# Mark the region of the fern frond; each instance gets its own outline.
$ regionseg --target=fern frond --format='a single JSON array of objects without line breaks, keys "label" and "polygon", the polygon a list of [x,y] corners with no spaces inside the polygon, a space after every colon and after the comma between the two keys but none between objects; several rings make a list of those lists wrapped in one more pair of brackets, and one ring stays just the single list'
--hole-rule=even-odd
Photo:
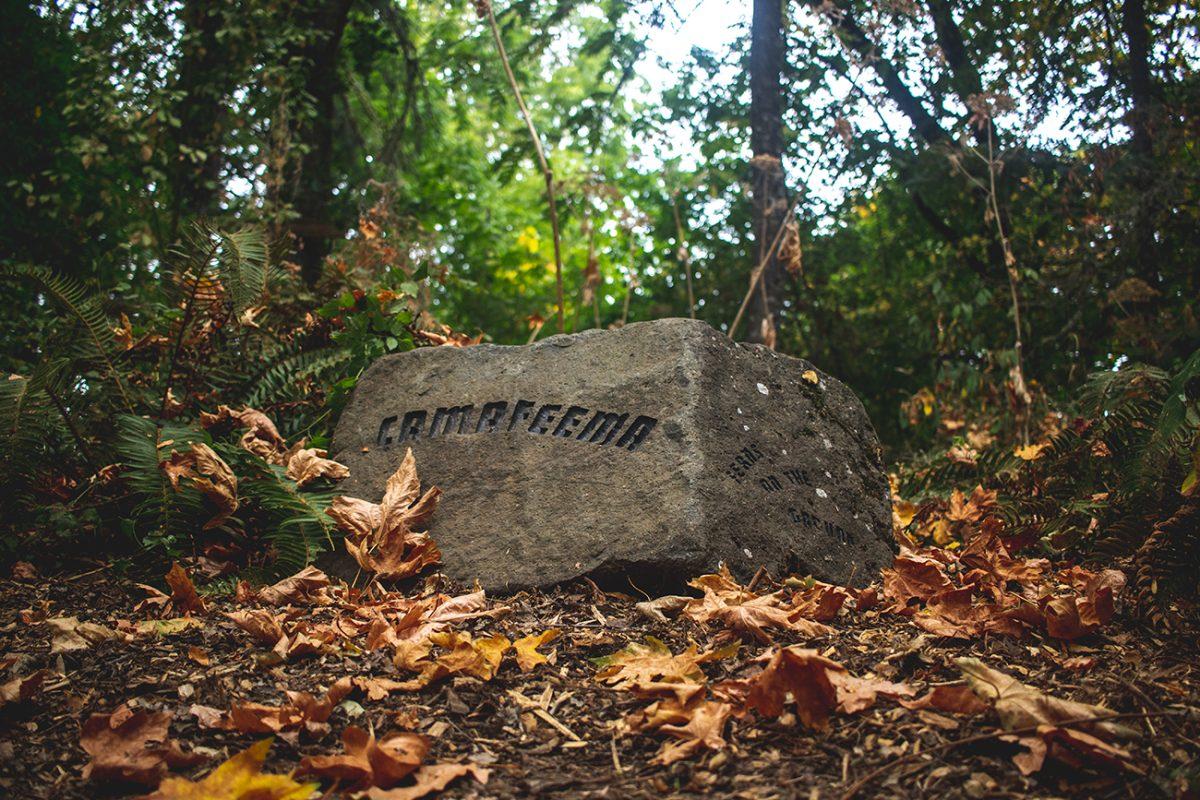
[{"label": "fern frond", "polygon": [[218,272],[229,293],[236,317],[247,309],[263,301],[269,292],[270,274],[269,248],[263,230],[255,227],[247,227],[235,231],[211,230],[211,235],[219,241],[216,254]]},{"label": "fern frond", "polygon": [[73,279],[58,275],[46,268],[27,264],[16,264],[0,267],[5,273],[33,281],[85,329],[85,354],[103,363],[105,370],[105,377],[113,382],[127,411],[133,413],[133,402],[119,371],[113,361],[110,351],[115,341],[112,330],[98,298]]},{"label": "fern frond", "polygon": [[204,433],[179,424],[165,423],[160,426],[150,419],[129,415],[120,415],[117,420],[118,434],[113,445],[125,468],[123,476],[136,498],[134,517],[135,534],[143,546],[164,545],[170,548],[183,534],[197,529],[203,514],[202,499],[198,493],[188,489],[176,491],[159,465],[169,457],[171,450],[185,450],[193,442],[208,442],[208,437]]}]

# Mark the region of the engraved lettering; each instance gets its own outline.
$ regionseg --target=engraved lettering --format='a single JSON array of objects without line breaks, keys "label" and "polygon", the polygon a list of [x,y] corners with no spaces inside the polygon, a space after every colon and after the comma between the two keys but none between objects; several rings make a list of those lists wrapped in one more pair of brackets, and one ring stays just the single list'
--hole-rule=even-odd
[{"label": "engraved lettering", "polygon": [[563,414],[553,432],[553,436],[566,438],[572,436],[574,427],[587,412],[587,408],[573,405]]},{"label": "engraved lettering", "polygon": [[382,420],[377,437],[377,446],[386,446],[391,444],[394,439],[389,435],[391,427],[397,420],[398,416],[391,416]]},{"label": "engraved lettering", "polygon": [[533,422],[528,429],[530,433],[537,434],[544,434],[549,430],[548,426],[553,422],[558,411],[561,410],[561,405],[555,404],[544,404],[539,410]]},{"label": "engraved lettering", "polygon": [[490,402],[484,405],[475,429],[475,433],[487,432],[491,433],[496,431],[500,422],[503,418],[508,406],[507,401],[499,401],[495,402]]},{"label": "engraved lettering", "polygon": [[638,416],[617,442],[617,447],[624,447],[633,452],[653,429],[657,421],[651,417],[644,416]]},{"label": "engraved lettering", "polygon": [[430,437],[454,433],[462,433],[473,405],[466,405],[442,408],[438,408],[435,412],[428,434]]},{"label": "engraved lettering", "polygon": [[[511,432],[520,428],[534,435],[550,434],[557,438],[602,446],[614,444],[620,448],[635,451],[649,438],[657,427],[658,419],[639,414],[626,429],[630,414],[606,411],[592,411],[581,405],[564,406],[560,404],[519,399],[515,401],[493,401],[482,404],[476,419],[474,404],[443,406],[430,410],[413,410],[381,419],[375,440],[378,446],[387,447],[407,441],[456,434],[473,434]],[[739,456],[742,463],[754,463],[761,455],[757,447],[745,448]]]},{"label": "engraved lettering", "polygon": [[535,402],[519,399],[516,403],[507,430],[512,431],[516,425],[524,423],[532,414],[532,410],[535,406]]},{"label": "engraved lettering", "polygon": [[783,488],[782,484],[775,475],[769,475],[759,480],[760,486],[768,493],[779,491]]},{"label": "engraved lettering", "polygon": [[426,412],[422,410],[408,411],[403,418],[399,435],[396,439],[397,443],[407,440],[413,440],[420,437],[426,420]]},{"label": "engraved lettering", "polygon": [[616,415],[617,413],[597,411],[581,432],[576,438],[579,441],[588,441],[592,443],[607,444],[624,424],[629,414]]}]

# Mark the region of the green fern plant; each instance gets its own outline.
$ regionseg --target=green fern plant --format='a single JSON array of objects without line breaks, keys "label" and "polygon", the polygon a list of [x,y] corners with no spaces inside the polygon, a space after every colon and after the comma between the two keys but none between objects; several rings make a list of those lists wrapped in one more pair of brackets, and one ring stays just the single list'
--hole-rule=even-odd
[{"label": "green fern plant", "polygon": [[111,382],[120,397],[122,407],[131,414],[134,409],[134,398],[114,360],[115,342],[111,325],[104,311],[100,298],[71,278],[59,275],[43,267],[26,264],[0,266],[4,274],[31,281],[64,312],[67,319],[77,323],[83,332],[82,336],[72,337],[75,342],[76,357],[86,361],[94,361],[100,365],[103,379]]}]

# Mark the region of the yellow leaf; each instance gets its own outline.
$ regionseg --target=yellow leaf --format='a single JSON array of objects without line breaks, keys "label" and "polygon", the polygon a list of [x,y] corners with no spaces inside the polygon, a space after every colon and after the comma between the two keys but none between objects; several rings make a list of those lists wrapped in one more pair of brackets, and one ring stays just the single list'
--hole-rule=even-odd
[{"label": "yellow leaf", "polygon": [[1049,446],[1048,443],[1037,443],[1014,449],[1014,455],[1019,458],[1026,461],[1033,461],[1040,457],[1041,453]]},{"label": "yellow leaf", "polygon": [[536,650],[537,647],[545,645],[559,637],[560,633],[557,629],[550,629],[538,634],[522,637],[513,643],[519,668],[524,672],[529,672],[539,665],[547,661],[547,657]]},{"label": "yellow leaf", "polygon": [[801,376],[803,380],[813,385],[819,385],[819,375],[813,370],[809,369],[804,371]]},{"label": "yellow leaf", "polygon": [[148,796],[145,800],[307,800],[320,785],[316,783],[299,784],[290,775],[266,774],[260,772],[273,739],[264,739],[226,761],[201,781],[195,782],[180,777],[170,777],[163,780],[156,792]]},{"label": "yellow leaf", "polygon": [[517,246],[532,254],[537,253],[540,247],[540,237],[538,232],[533,226],[528,226],[517,236]]}]

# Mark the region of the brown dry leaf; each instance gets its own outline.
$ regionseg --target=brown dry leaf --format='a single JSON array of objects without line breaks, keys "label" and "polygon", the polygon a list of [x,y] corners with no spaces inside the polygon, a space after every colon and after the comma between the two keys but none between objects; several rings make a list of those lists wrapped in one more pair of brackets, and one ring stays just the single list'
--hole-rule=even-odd
[{"label": "brown dry leaf", "polygon": [[735,581],[724,564],[717,573],[702,576],[691,581],[689,585],[702,590],[705,596],[690,601],[683,609],[684,615],[701,624],[720,623],[729,630],[747,633],[760,642],[767,643],[772,641],[767,629],[792,630],[809,637],[830,633],[831,629],[805,618],[802,613],[794,613],[792,608],[784,606],[783,597],[778,593],[760,596],[747,590]]},{"label": "brown dry leaf", "polygon": [[125,639],[118,632],[98,624],[79,621],[76,616],[46,619],[46,623],[51,629],[51,654],[87,649],[101,641]]},{"label": "brown dry leaf", "polygon": [[472,764],[443,763],[423,766],[413,774],[414,782],[411,786],[398,787],[388,790],[377,788],[369,789],[366,797],[370,800],[415,800],[440,791],[459,778],[469,774],[480,784],[486,784],[490,775],[490,771]]},{"label": "brown dry leaf", "polygon": [[687,758],[702,748],[718,751],[723,750],[727,744],[723,737],[724,730],[732,710],[729,704],[717,701],[706,700],[696,703],[687,710],[688,718],[685,724],[661,724],[660,730],[680,740],[679,742],[669,742],[665,744],[654,759],[654,763],[665,765]]},{"label": "brown dry leaf", "polygon": [[256,703],[233,704],[223,726],[246,733],[263,733],[272,734],[287,730],[301,729],[315,736],[324,735],[329,729],[328,720],[333,710],[352,690],[352,679],[344,676],[333,684],[322,699],[318,700],[308,693],[291,691],[286,692],[289,701],[287,705],[273,706]]},{"label": "brown dry leaf", "polygon": [[708,680],[699,664],[728,657],[736,653],[737,645],[719,650],[700,653],[694,644],[678,655],[672,654],[670,648],[660,640],[651,636],[646,636],[645,644],[631,643],[621,651],[595,661],[601,668],[596,675],[597,680],[620,689],[631,689],[635,687],[660,684],[703,684]]},{"label": "brown dry leaf", "polygon": [[506,606],[486,607],[486,598],[483,590],[453,597],[439,594],[427,598],[412,605],[395,624],[393,632],[397,640],[420,640],[448,628],[451,624],[475,618],[500,616],[510,609]]},{"label": "brown dry leaf", "polygon": [[272,585],[258,590],[255,595],[260,601],[276,606],[291,604],[311,606],[327,605],[332,602],[328,592],[330,582],[328,576],[315,566],[309,565],[299,572]]},{"label": "brown dry leaf", "polygon": [[900,702],[904,707],[914,710],[930,708],[949,713],[965,715],[976,715],[986,712],[990,706],[978,697],[967,684],[957,684],[955,685],[943,685],[934,687],[924,696],[911,700],[901,700]]},{"label": "brown dry leaf", "polygon": [[332,480],[340,480],[350,476],[349,469],[345,465],[327,458],[327,451],[323,449],[311,448],[304,448],[289,453],[285,472],[287,477],[296,482],[297,486],[301,487],[320,478],[326,478]]},{"label": "brown dry leaf", "polygon": [[413,452],[409,447],[399,468],[388,479],[381,503],[377,505],[357,498],[336,497],[327,512],[346,533],[345,546],[362,568],[382,579],[396,580],[414,575],[425,568],[440,561],[440,553],[436,545],[426,534],[417,532],[417,528],[426,524],[436,508],[442,490],[432,487],[422,495]]},{"label": "brown dry leaf", "polygon": [[907,685],[874,678],[863,678],[854,676],[843,669],[828,671],[827,675],[836,688],[838,703],[837,707],[840,712],[850,714],[871,708],[876,702],[878,694],[893,698],[908,697],[915,693],[913,689]]},{"label": "brown dry leaf", "polygon": [[1036,736],[1007,737],[1027,748],[1027,752],[1014,755],[1012,760],[1024,775],[1028,775],[1041,770],[1047,757],[1075,769],[1090,767],[1106,771],[1119,770],[1136,771],[1131,753],[1089,733],[1071,728],[1062,728],[1050,725],[1038,726]]},{"label": "brown dry leaf", "polygon": [[245,631],[249,633],[261,644],[273,646],[286,636],[282,624],[283,617],[262,609],[249,609],[227,612],[223,614]]},{"label": "brown dry leaf", "polygon": [[393,691],[402,691],[406,689],[407,683],[383,677],[366,676],[354,678],[354,685],[372,701],[378,701],[384,699]]},{"label": "brown dry leaf", "polygon": [[828,622],[835,619],[840,609],[851,596],[850,592],[841,587],[821,582],[813,582],[813,584],[795,593],[788,604],[789,617],[794,623],[802,618],[819,622]]},{"label": "brown dry leaf", "polygon": [[152,786],[157,784],[171,767],[192,766],[205,760],[202,755],[182,752],[175,743],[169,740],[168,733],[171,716],[169,712],[148,713],[143,711],[133,711],[123,704],[110,714],[93,714],[81,727],[80,745],[92,758],[82,771],[85,779],[100,782],[131,782]]},{"label": "brown dry leaf", "polygon": [[931,597],[952,587],[952,583],[946,574],[944,564],[936,559],[907,551],[902,549],[901,554],[895,558],[891,569],[883,570],[883,595],[893,602],[893,611],[904,611],[913,600],[927,601]]},{"label": "brown dry leaf", "polygon": [[21,582],[35,582],[39,577],[38,571],[30,562],[24,561],[18,561],[13,564],[10,574],[13,580]]},{"label": "brown dry leaf", "polygon": [[1078,566],[1060,573],[1059,577],[1075,591],[1083,594],[1049,596],[1042,599],[1039,604],[1049,636],[1071,640],[1094,633],[1110,621],[1115,613],[1115,598],[1126,585],[1126,576],[1121,572],[1112,568],[1093,573]]},{"label": "brown dry leaf", "polygon": [[364,789],[371,786],[386,788],[394,785],[416,770],[421,764],[429,749],[428,740],[423,736],[413,733],[398,733],[378,742],[373,734],[355,726],[349,726],[343,732],[342,739],[345,753],[341,755],[307,756],[302,759],[298,772],[339,781],[349,789]]},{"label": "brown dry leaf", "polygon": [[171,598],[177,609],[184,614],[196,613],[203,615],[206,611],[206,604],[197,591],[189,575],[178,563],[174,562],[165,579],[172,591]]},{"label": "brown dry leaf", "polygon": [[347,550],[363,569],[384,580],[398,580],[416,575],[425,568],[441,562],[441,554],[435,543],[426,534],[397,529],[385,533],[371,544],[365,542],[357,543],[348,537],[343,541]]},{"label": "brown dry leaf", "polygon": [[45,678],[47,674],[47,670],[38,670],[28,675],[15,678],[0,685],[0,709],[11,703],[26,702],[40,693]]},{"label": "brown dry leaf", "polygon": [[[475,639],[466,634],[456,632],[432,633],[422,649],[421,645],[403,647],[399,649],[395,661],[398,666],[404,665],[411,669],[421,670],[416,678],[390,687],[407,691],[415,691],[452,675],[468,675],[484,681],[492,680],[499,668],[504,654],[512,646],[509,640],[501,635]],[[430,644],[437,645],[447,651],[432,661],[422,661],[423,653],[428,653]]]},{"label": "brown dry leaf", "polygon": [[308,800],[320,785],[315,783],[299,784],[289,775],[265,774],[261,770],[271,744],[272,739],[265,739],[225,761],[202,780],[193,782],[183,778],[173,777],[163,780],[156,791],[142,800]]},{"label": "brown dry leaf", "polygon": [[548,658],[541,653],[537,652],[537,648],[545,645],[559,638],[561,632],[556,629],[550,629],[540,633],[519,638],[512,643],[520,669],[524,672],[530,672],[539,665],[547,662]]},{"label": "brown dry leaf", "polygon": [[161,466],[174,488],[179,491],[181,478],[189,478],[192,485],[216,507],[216,514],[203,526],[206,530],[220,526],[236,511],[239,505],[237,494],[237,478],[227,464],[207,444],[196,442],[191,444],[189,452],[183,454],[173,451],[167,461],[162,462]]},{"label": "brown dry leaf", "polygon": [[[1065,721],[1111,716],[1114,712],[1104,707],[1054,697],[1043,693],[1000,671],[987,666],[977,658],[961,657],[955,661],[973,691],[982,699],[993,703],[1003,727],[1007,730],[1043,725],[1054,725]],[[1137,735],[1135,730],[1115,722],[1098,721],[1076,727],[1095,736],[1130,738]]]},{"label": "brown dry leaf", "polygon": [[287,449],[286,442],[280,434],[272,421],[262,412],[249,407],[236,411],[225,405],[220,405],[216,414],[201,413],[200,418],[201,425],[206,428],[217,426],[231,420],[243,427],[245,431],[239,442],[244,449],[273,464],[282,465]]},{"label": "brown dry leaf", "polygon": [[777,717],[783,712],[786,700],[791,697],[797,716],[805,726],[820,730],[827,726],[828,718],[838,704],[838,690],[830,678],[830,672],[845,671],[841,665],[822,656],[815,650],[792,646],[767,652],[757,660],[768,662],[762,672],[744,682],[746,707],[768,717]]}]

